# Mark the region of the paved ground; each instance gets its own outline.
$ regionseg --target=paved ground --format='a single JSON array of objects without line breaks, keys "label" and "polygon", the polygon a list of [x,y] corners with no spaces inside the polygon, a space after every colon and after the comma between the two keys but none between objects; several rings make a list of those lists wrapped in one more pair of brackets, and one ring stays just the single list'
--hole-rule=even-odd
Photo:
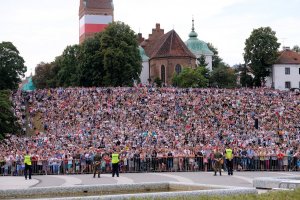
[{"label": "paved ground", "polygon": [[223,173],[223,176],[213,176],[213,172],[178,172],[176,173],[134,173],[120,174],[120,177],[113,177],[109,174],[101,174],[101,178],[93,178],[92,175],[55,175],[33,176],[33,180],[26,180],[22,177],[0,177],[0,189],[17,189],[35,187],[67,186],[80,185],[112,184],[136,183],[147,182],[160,182],[171,181],[175,182],[198,183],[204,184],[223,185],[229,186],[252,187],[252,182],[253,178],[260,177],[267,177],[290,176],[300,176],[300,172],[235,172],[233,176],[229,176],[225,173]]}]

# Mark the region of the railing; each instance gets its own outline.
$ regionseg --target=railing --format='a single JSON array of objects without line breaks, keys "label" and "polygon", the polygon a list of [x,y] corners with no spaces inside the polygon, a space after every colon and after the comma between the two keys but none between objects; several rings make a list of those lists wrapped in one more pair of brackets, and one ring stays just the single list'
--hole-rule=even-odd
[{"label": "railing", "polygon": [[[121,159],[119,165],[121,173],[144,172],[186,172],[209,171],[213,171],[214,161],[209,158],[207,159],[201,156],[202,157],[174,157],[152,158],[135,158]],[[282,159],[275,157],[270,157],[270,159],[262,159],[259,157],[250,158],[246,157],[233,157],[233,170],[238,171],[300,171],[300,158],[294,157],[285,157]],[[41,175],[60,174],[82,174],[93,173],[94,168],[91,161],[71,160],[72,161],[62,160],[53,161],[47,160],[42,160],[38,161],[32,161],[32,173]],[[15,176],[20,176],[24,174],[24,165],[19,162],[13,162],[5,163],[3,160],[0,164],[0,176],[8,175]],[[108,161],[102,160],[101,165],[101,173],[111,173],[111,163]],[[222,167],[226,172],[226,161],[224,158],[224,163]]]}]

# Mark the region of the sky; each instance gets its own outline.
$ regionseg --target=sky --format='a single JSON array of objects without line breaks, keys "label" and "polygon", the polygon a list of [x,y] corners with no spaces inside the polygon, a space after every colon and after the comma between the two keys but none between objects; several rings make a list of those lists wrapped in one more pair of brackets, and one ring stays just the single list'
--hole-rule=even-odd
[{"label": "sky", "polygon": [[[212,43],[219,51],[219,56],[227,63],[231,65],[243,63],[243,54],[245,41],[250,35],[253,29],[269,26],[275,31],[279,42],[283,45],[292,47],[300,44],[300,0],[184,0],[114,0],[114,9],[115,21],[121,21],[129,25],[136,33],[141,32],[146,39],[155,26],[156,23],[160,23],[162,28],[167,32],[173,29],[177,32],[183,41],[186,41],[191,30],[192,22],[193,17],[195,21],[195,30],[198,34],[198,38],[203,41]],[[79,0],[0,0],[0,42],[5,41],[10,41],[16,46],[24,60],[28,69],[26,75],[33,73],[36,66],[41,62],[50,62],[54,61],[55,57],[60,55],[67,45],[79,44],[79,19],[78,14],[79,4]]]}]

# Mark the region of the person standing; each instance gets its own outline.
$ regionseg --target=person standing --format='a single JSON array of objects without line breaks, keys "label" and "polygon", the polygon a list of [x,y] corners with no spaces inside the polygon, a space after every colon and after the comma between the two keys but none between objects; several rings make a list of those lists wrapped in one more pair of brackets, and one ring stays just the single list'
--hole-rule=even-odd
[{"label": "person standing", "polygon": [[26,153],[24,157],[25,171],[24,169],[25,180],[27,180],[27,173],[29,170],[29,179],[31,179],[32,171],[32,166],[31,157],[28,151],[26,151]]},{"label": "person standing", "polygon": [[228,175],[233,175],[233,152],[232,148],[228,145],[225,150],[226,166],[227,164]]},{"label": "person standing", "polygon": [[220,176],[222,176],[221,171],[222,166],[223,162],[223,154],[222,156],[221,151],[220,153],[217,147],[214,151],[214,176],[216,176],[218,171],[219,171]]},{"label": "person standing", "polygon": [[119,154],[115,149],[114,152],[113,151],[111,158],[112,156],[111,164],[112,162],[112,177],[114,177],[116,173],[117,177],[119,177]]},{"label": "person standing", "polygon": [[100,149],[97,149],[97,151],[94,157],[93,167],[94,169],[94,174],[93,178],[97,177],[96,176],[96,173],[98,173],[98,178],[100,178],[101,165],[102,157],[101,152],[100,154]]}]

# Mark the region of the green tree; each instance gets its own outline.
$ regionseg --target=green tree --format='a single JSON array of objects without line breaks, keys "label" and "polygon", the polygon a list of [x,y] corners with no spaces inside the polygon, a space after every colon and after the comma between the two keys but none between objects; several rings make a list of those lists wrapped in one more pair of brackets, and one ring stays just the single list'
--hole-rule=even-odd
[{"label": "green tree", "polygon": [[291,49],[294,51],[300,53],[300,47],[297,45],[296,45]]},{"label": "green tree", "polygon": [[80,46],[79,61],[79,67],[78,65],[79,73],[79,84],[86,87],[93,86],[103,86],[104,84],[103,82],[104,74],[103,57],[101,49],[101,37],[102,33],[98,33],[95,37],[85,40],[83,44]]},{"label": "green tree", "polygon": [[35,74],[32,79],[35,86],[40,89],[54,87],[56,87],[56,83],[53,82],[54,78],[55,80],[56,73],[53,73],[53,69],[55,65],[55,63],[54,62],[50,63],[46,63],[42,62],[40,64],[39,63],[35,69]]},{"label": "green tree", "polygon": [[202,55],[197,59],[198,61],[198,66],[206,67],[208,64],[207,62],[206,64],[206,60],[204,55]]},{"label": "green tree", "polygon": [[219,53],[216,47],[212,46],[214,45],[210,43],[206,44],[208,45],[208,47],[214,54],[212,57],[212,68],[213,70],[219,67],[222,62],[222,58],[219,57],[218,53]]},{"label": "green tree", "polygon": [[16,120],[16,119],[12,111],[12,104],[10,100],[10,94],[11,92],[7,90],[0,90],[0,140],[4,138],[5,134],[10,133],[17,133],[19,130],[19,126],[15,124]]},{"label": "green tree", "polygon": [[71,86],[75,86],[79,85],[78,76],[78,68],[77,70],[78,63],[79,45],[75,45],[71,46],[67,46],[65,50],[63,51],[62,55],[56,58],[55,63],[59,70],[56,74],[56,81],[57,86],[67,87]]},{"label": "green tree", "polygon": [[208,83],[208,79],[205,76],[207,72],[207,69],[204,67],[198,67],[195,69],[193,69],[189,67],[185,67],[182,71],[181,73],[177,74],[175,73],[172,80],[173,84],[179,87],[185,88],[192,87],[194,88],[207,87]]},{"label": "green tree", "polygon": [[101,47],[103,58],[103,63],[105,72],[104,81],[105,86],[132,86],[135,80],[138,81],[142,68],[142,63],[141,58],[139,53],[138,44],[134,31],[130,29],[130,27],[121,22],[112,22],[102,34],[101,41]]},{"label": "green tree", "polygon": [[269,76],[271,66],[273,65],[278,57],[278,49],[280,45],[277,41],[276,32],[269,27],[261,27],[253,30],[249,38],[246,39],[244,51],[244,59],[246,64],[250,66],[251,70],[254,75],[254,85],[259,87],[264,83],[265,77]]},{"label": "green tree", "polygon": [[225,88],[232,88],[236,87],[236,82],[237,78],[235,74],[235,70],[234,69],[227,66],[219,66],[219,67],[213,70],[210,77],[210,85],[214,87]]},{"label": "green tree", "polygon": [[19,52],[15,46],[10,42],[2,42],[0,45],[0,90],[7,89],[17,89],[18,85],[21,81],[21,77],[24,77],[26,70],[27,70],[25,65],[24,64],[24,60],[19,54]]},{"label": "green tree", "polygon": [[249,70],[246,65],[242,65],[241,67],[240,76],[240,83],[242,87],[253,87],[253,79],[251,75],[249,75]]}]

